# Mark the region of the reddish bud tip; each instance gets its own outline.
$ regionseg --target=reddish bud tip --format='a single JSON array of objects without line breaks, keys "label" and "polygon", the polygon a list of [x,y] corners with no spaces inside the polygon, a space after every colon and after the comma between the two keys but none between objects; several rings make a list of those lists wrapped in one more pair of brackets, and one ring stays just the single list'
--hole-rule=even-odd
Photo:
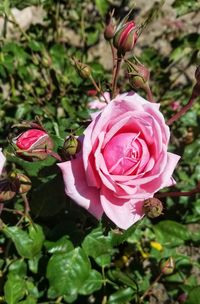
[{"label": "reddish bud tip", "polygon": [[163,260],[160,262],[160,266],[161,272],[165,275],[169,275],[173,273],[175,268],[175,262],[173,258],[171,257],[170,256],[167,260]]}]

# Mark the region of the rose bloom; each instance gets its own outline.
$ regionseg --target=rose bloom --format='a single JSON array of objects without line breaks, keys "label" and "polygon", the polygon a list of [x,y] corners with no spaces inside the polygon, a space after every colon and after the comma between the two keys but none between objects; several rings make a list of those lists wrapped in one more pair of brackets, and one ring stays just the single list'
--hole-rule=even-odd
[{"label": "rose bloom", "polygon": [[0,176],[2,174],[3,168],[6,160],[5,157],[2,152],[2,150],[0,147]]},{"label": "rose bloom", "polygon": [[167,152],[170,134],[169,128],[166,124],[163,116],[159,110],[159,104],[151,103],[147,101],[134,92],[130,92],[119,95],[106,106],[93,120],[84,132],[82,147],[82,151],[78,154],[76,159],[64,162],[59,164],[63,174],[66,194],[70,197],[78,204],[86,209],[98,219],[102,216],[103,212],[120,228],[126,229],[143,217],[143,200],[153,197],[154,193],[167,186],[174,184],[172,174],[180,157],[174,153]]}]

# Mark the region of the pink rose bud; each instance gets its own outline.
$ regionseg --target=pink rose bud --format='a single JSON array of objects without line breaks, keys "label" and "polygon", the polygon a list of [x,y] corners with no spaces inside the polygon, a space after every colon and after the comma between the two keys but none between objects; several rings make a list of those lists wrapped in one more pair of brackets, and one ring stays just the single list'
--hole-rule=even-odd
[{"label": "pink rose bud", "polygon": [[17,155],[28,161],[32,161],[45,160],[47,157],[49,153],[53,148],[53,143],[46,131],[38,129],[31,129],[22,133],[12,141],[15,145]]},{"label": "pink rose bud", "polygon": [[120,54],[124,54],[129,51],[131,51],[134,47],[137,40],[138,36],[136,29],[136,27],[134,21],[130,21],[126,23],[125,23],[122,27],[118,29],[114,36],[113,44]]},{"label": "pink rose bud", "polygon": [[147,217],[151,218],[155,218],[161,215],[163,210],[163,206],[161,201],[159,199],[155,198],[149,198],[144,201],[143,207],[144,213],[145,213]]}]

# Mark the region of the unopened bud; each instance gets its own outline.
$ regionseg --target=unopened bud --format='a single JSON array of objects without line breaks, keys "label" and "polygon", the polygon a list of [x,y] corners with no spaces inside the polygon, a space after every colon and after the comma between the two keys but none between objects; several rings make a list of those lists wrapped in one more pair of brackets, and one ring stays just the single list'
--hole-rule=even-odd
[{"label": "unopened bud", "polygon": [[54,145],[52,139],[51,139],[46,131],[37,129],[30,129],[20,134],[20,135],[13,139],[13,146],[15,147],[16,151],[15,151],[18,156],[28,161],[33,161],[44,160],[48,157],[49,153],[49,151],[52,151]]},{"label": "unopened bud", "polygon": [[109,14],[109,18],[104,31],[104,38],[107,40],[109,40],[113,38],[115,33],[115,27],[116,27],[114,22],[113,19],[113,12]]},{"label": "unopened bud", "polygon": [[15,196],[18,191],[18,186],[14,183],[13,183],[8,179],[4,179],[0,181],[0,203],[3,202],[10,200]]},{"label": "unopened bud", "polygon": [[87,65],[79,61],[80,60],[73,59],[73,61],[78,72],[80,76],[81,77],[85,79],[89,78],[91,75],[91,68]]},{"label": "unopened bud", "polygon": [[114,36],[113,43],[115,47],[118,51],[118,53],[123,54],[124,54],[129,51],[131,51],[134,47],[137,40],[138,36],[136,29],[136,27],[134,21],[130,21],[126,23],[123,26],[117,30]]},{"label": "unopened bud", "polygon": [[173,273],[175,268],[175,262],[173,258],[171,257],[170,257],[166,260],[162,260],[160,263],[160,268],[161,272],[165,275],[169,275]]},{"label": "unopened bud", "polygon": [[77,154],[80,150],[81,148],[81,144],[80,142],[75,136],[71,135],[65,140],[63,148],[63,150],[67,156],[73,156]]},{"label": "unopened bud", "polygon": [[131,86],[135,89],[143,89],[145,90],[148,85],[148,81],[150,76],[150,73],[148,69],[143,65],[139,63],[135,63],[128,60],[127,59],[128,72],[129,82]]},{"label": "unopened bud", "polygon": [[143,210],[147,217],[151,218],[155,218],[161,215],[163,210],[163,206],[161,201],[159,199],[155,198],[150,198],[146,200],[145,199],[143,206]]},{"label": "unopened bud", "polygon": [[23,194],[29,192],[32,186],[31,180],[24,174],[17,172],[12,172],[10,175],[11,180],[13,180],[13,184],[14,183],[16,184],[18,188],[18,192],[19,194]]}]

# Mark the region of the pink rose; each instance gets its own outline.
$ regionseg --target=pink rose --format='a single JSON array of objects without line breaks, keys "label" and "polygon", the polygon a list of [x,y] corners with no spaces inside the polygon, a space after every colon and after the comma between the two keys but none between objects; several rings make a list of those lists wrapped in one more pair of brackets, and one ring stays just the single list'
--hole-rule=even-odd
[{"label": "pink rose", "polygon": [[102,111],[90,124],[84,132],[84,136],[81,153],[78,154],[76,159],[59,164],[63,174],[66,194],[70,197],[78,204],[86,209],[98,219],[102,216],[103,212],[118,226],[125,230],[144,216],[142,207],[144,200],[153,197],[154,193],[163,188],[173,184],[172,174],[180,157],[174,153],[167,152],[170,134],[169,128],[165,123],[164,118],[159,109],[159,105],[147,101],[134,92],[130,92],[119,95],[106,106]]},{"label": "pink rose", "polygon": [[[100,110],[102,110],[107,104],[102,96],[101,98],[100,96],[100,99],[97,99],[97,98],[93,100],[88,103],[88,107],[91,111],[90,115],[91,119],[94,119],[97,115],[98,113],[99,115]],[[104,95],[107,101],[109,102],[110,100],[110,93],[106,92],[105,91]]]},{"label": "pink rose", "polygon": [[2,152],[2,150],[0,147],[0,176],[2,174],[3,168],[6,160],[5,157]]}]

